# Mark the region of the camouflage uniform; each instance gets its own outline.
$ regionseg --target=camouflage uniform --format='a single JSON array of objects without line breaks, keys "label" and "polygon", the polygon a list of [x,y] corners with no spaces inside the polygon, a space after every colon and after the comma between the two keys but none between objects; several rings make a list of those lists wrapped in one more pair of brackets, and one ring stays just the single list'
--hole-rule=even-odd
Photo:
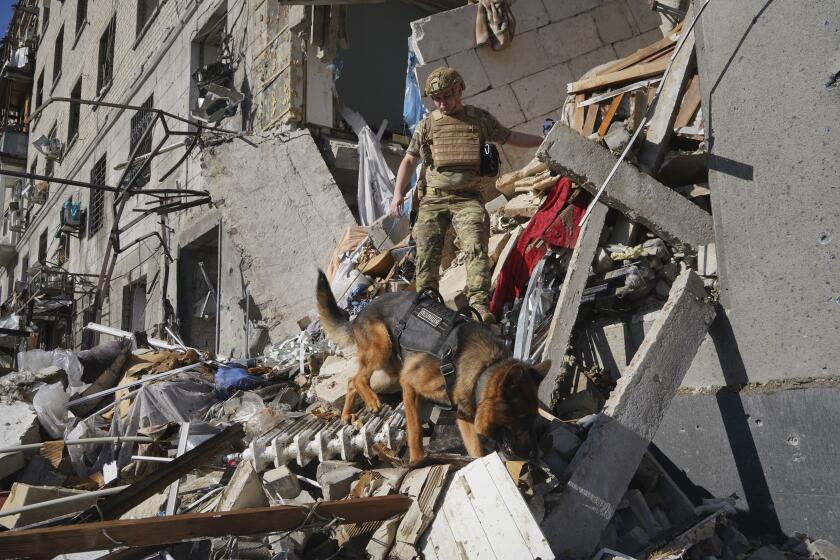
[{"label": "camouflage uniform", "polygon": [[[467,262],[467,282],[470,305],[489,305],[490,275],[488,258],[489,220],[481,199],[482,177],[473,169],[462,170],[454,169],[438,170],[432,156],[431,141],[431,116],[427,115],[419,124],[406,152],[422,159],[425,165],[425,192],[421,199],[413,234],[417,244],[416,281],[417,291],[429,287],[438,288],[440,262],[445,234],[450,224],[454,226],[460,248],[465,254]],[[466,106],[460,111],[471,110],[478,121],[482,141],[503,144],[512,132],[502,125],[489,113],[481,109]]]}]

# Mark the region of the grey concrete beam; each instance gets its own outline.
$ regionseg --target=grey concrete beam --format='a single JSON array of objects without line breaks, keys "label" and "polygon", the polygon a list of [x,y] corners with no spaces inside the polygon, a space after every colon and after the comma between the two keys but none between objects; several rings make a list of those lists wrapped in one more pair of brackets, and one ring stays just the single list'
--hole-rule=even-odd
[{"label": "grey concrete beam", "polygon": [[[620,211],[630,219],[643,225],[671,244],[698,246],[715,241],[711,215],[687,199],[626,162],[622,162],[601,197],[602,202]],[[615,164],[617,158],[607,148],[587,139],[566,125],[559,123],[554,127],[537,152],[537,157],[555,171],[569,177],[588,191],[594,194],[603,183]]]},{"label": "grey concrete beam", "polygon": [[587,558],[591,556],[636,471],[704,337],[715,315],[715,307],[706,301],[707,296],[702,281],[693,271],[687,270],[676,279],[667,302],[591,429],[568,468],[571,475],[559,499],[541,526],[556,556],[566,558]]},{"label": "grey concrete beam", "polygon": [[596,252],[608,209],[605,205],[598,203],[579,234],[561,290],[548,333],[543,359],[551,359],[554,366],[545,377],[539,386],[538,395],[541,405],[552,411],[555,404],[553,396],[557,383],[561,365],[570,341],[571,333],[577,318],[582,293],[585,287]]}]

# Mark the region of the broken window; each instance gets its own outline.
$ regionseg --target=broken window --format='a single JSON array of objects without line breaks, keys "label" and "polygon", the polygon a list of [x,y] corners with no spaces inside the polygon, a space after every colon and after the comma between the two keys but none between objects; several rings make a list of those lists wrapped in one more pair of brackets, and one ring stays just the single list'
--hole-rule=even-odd
[{"label": "broken window", "polygon": [[[99,333],[88,329],[83,330],[81,345],[83,350],[91,348],[99,344]],[[84,309],[82,318],[83,326],[95,321],[96,314],[95,309],[92,305]]]},{"label": "broken window", "polygon": [[77,0],[76,17],[76,30],[75,32],[77,39],[80,34],[87,19],[88,1],[86,0]]},{"label": "broken window", "polygon": [[145,330],[146,285],[145,277],[124,287],[123,289],[122,312],[122,329],[130,332],[141,331]]},{"label": "broken window", "polygon": [[47,259],[47,237],[48,233],[46,229],[41,233],[39,239],[38,258],[38,262],[45,263]]},{"label": "broken window", "polygon": [[64,28],[62,27],[59,32],[56,39],[54,52],[53,75],[53,89],[61,76],[63,59],[63,50]]},{"label": "broken window", "polygon": [[138,0],[137,7],[136,36],[139,38],[147,25],[151,20],[155,14],[158,8],[159,0]]},{"label": "broken window", "polygon": [[42,69],[37,81],[36,90],[35,107],[36,109],[43,104],[44,76],[44,70]]},{"label": "broken window", "polygon": [[[87,230],[87,235],[92,236],[98,232],[102,227],[104,223],[104,205],[105,191],[96,189],[90,189],[90,193]],[[106,178],[107,153],[101,157],[94,165],[91,171],[90,182],[97,185],[104,185]]]},{"label": "broken window", "polygon": [[29,264],[29,254],[25,254],[22,260],[21,267],[21,281],[26,281],[28,272]]},{"label": "broken window", "polygon": [[[141,188],[150,182],[151,176],[151,164],[147,166],[141,171],[145,161],[144,159],[137,159],[141,156],[148,154],[152,151],[152,132],[143,136],[146,129],[152,121],[154,117],[154,113],[150,111],[138,111],[131,119],[130,153],[134,152],[135,148],[138,148],[135,154],[135,161],[129,170],[126,174],[125,184],[130,184],[133,177],[139,173],[139,175],[133,185],[136,188]],[[153,96],[150,96],[141,106],[150,109],[153,107]]]},{"label": "broken window", "polygon": [[[76,102],[70,102],[70,112],[68,122],[68,138],[67,142],[68,146],[78,135],[80,116],[80,103]],[[82,79],[81,76],[72,91],[70,97],[74,99],[80,99],[82,90]]]},{"label": "broken window", "polygon": [[[55,160],[47,156],[45,166],[45,175],[52,177],[54,174],[54,170]],[[56,138],[57,134],[57,122],[50,130],[48,137],[50,139]]]},{"label": "broken window", "polygon": [[116,19],[115,15],[101,36],[99,43],[98,62],[97,91],[98,95],[102,95],[106,89],[110,86],[112,80]]}]

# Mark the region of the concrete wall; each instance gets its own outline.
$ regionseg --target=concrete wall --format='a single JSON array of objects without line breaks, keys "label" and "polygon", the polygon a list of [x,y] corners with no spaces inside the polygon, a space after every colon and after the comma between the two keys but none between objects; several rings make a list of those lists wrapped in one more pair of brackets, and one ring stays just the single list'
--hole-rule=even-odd
[{"label": "concrete wall", "polygon": [[[474,31],[477,7],[473,4],[413,22],[413,37],[421,64],[415,69],[421,88],[431,70],[440,66],[451,66],[462,72],[466,83],[465,102],[489,110],[507,127],[533,134],[541,134],[543,121],[548,117],[557,120],[566,97],[566,85],[597,65],[625,56],[661,38],[659,15],[648,9],[646,0],[512,0],[511,5],[517,21],[516,35],[510,48],[496,52],[486,45],[475,49]],[[535,150],[503,147],[504,169],[518,169],[530,161]]]}]

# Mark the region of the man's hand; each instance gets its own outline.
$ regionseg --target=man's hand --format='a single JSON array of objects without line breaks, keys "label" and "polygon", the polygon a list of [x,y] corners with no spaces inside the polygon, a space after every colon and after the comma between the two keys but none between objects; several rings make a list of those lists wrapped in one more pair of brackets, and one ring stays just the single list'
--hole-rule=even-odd
[{"label": "man's hand", "polygon": [[389,211],[389,215],[396,218],[400,217],[403,204],[405,199],[403,195],[395,193],[391,201]]}]

